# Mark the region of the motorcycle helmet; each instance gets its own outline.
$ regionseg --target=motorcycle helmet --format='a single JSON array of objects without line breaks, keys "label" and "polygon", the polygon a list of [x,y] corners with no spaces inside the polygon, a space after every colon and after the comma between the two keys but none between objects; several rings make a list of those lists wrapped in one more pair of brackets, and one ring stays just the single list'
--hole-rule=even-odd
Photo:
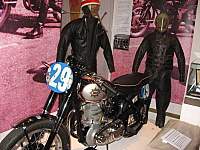
[{"label": "motorcycle helmet", "polygon": [[82,7],[93,4],[100,5],[100,1],[98,0],[82,0],[81,3],[81,7]]},{"label": "motorcycle helmet", "polygon": [[158,14],[155,21],[156,29],[158,32],[163,32],[167,31],[169,23],[169,16],[168,15],[164,13],[159,13],[161,14]]},{"label": "motorcycle helmet", "polygon": [[99,16],[98,12],[99,10],[100,4],[99,0],[82,0],[81,2],[81,6],[84,13],[84,14],[88,15],[91,14],[93,16]]}]

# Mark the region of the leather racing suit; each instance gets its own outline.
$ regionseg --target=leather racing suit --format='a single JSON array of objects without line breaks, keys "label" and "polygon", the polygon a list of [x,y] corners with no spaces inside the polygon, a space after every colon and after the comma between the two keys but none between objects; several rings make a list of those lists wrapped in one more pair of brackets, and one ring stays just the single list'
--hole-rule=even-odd
[{"label": "leather racing suit", "polygon": [[145,54],[146,53],[147,53],[146,64],[146,68],[145,73],[148,73],[150,77],[150,98],[147,102],[148,109],[149,107],[151,98],[155,90],[156,90],[156,106],[157,112],[156,125],[160,127],[164,127],[165,117],[165,113],[169,105],[171,97],[171,70],[173,70],[173,60],[174,54],[175,52],[178,62],[178,66],[180,75],[179,80],[179,81],[183,82],[184,81],[185,71],[185,59],[183,51],[178,39],[175,35],[167,33],[167,31],[163,32],[164,33],[158,32],[156,29],[156,31],[147,35],[143,40],[136,53],[132,69],[133,72],[137,72],[140,64]]},{"label": "leather racing suit", "polygon": [[[103,28],[98,22],[98,19],[94,17],[83,16],[82,18],[79,18],[70,22],[63,28],[57,50],[57,56],[56,61],[59,62],[65,62],[65,59],[69,44],[71,43],[72,50],[71,51],[72,55],[74,56],[86,66],[88,70],[95,72],[97,72],[97,61],[96,56],[98,51],[100,47],[102,47],[104,51],[103,53],[108,65],[110,72],[114,72],[114,65],[111,47],[110,46],[109,40],[105,30]],[[59,109],[62,104],[65,98],[66,94],[60,94],[59,99]]]},{"label": "leather racing suit", "polygon": [[69,45],[71,42],[72,50],[72,55],[74,56],[86,66],[90,71],[97,72],[97,58],[96,60],[97,53],[100,47],[104,49],[103,53],[108,65],[110,72],[114,72],[114,65],[111,47],[110,46],[109,40],[105,30],[103,28],[98,22],[98,19],[94,17],[89,17],[83,16],[83,18],[81,18],[74,20],[69,23],[63,28],[58,46],[57,53],[57,57],[56,61],[59,62],[64,62],[65,60],[66,53]]}]

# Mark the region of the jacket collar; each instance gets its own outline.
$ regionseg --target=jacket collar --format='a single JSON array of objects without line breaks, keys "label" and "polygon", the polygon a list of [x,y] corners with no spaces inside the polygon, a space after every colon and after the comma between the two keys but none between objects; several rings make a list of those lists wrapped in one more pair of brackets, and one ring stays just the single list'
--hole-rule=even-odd
[{"label": "jacket collar", "polygon": [[167,31],[163,32],[158,32],[160,31],[155,30],[155,34],[158,36],[163,36],[167,34]]}]

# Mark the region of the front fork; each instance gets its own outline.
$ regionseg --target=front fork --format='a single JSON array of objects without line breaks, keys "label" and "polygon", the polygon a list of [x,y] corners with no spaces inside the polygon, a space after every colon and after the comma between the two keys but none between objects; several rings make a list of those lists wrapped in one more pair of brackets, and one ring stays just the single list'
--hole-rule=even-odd
[{"label": "front fork", "polygon": [[[67,94],[66,98],[62,105],[61,106],[58,111],[57,118],[57,119],[53,128],[48,139],[46,144],[44,148],[44,150],[49,150],[55,137],[59,130],[60,126],[61,126],[66,115],[70,110],[70,106],[72,103],[73,98],[76,93],[75,91],[74,93],[74,90],[77,86],[78,82],[76,81],[79,81],[75,79],[74,81],[75,81],[72,85],[72,86],[66,94]],[[47,103],[45,105],[44,109],[44,113],[48,113],[51,108],[53,105],[52,103],[47,101]],[[49,96],[50,100],[51,98],[55,99],[55,95],[57,95],[53,92],[51,92]],[[53,103],[53,100],[52,101]]]},{"label": "front fork", "polygon": [[58,95],[56,92],[51,91],[44,106],[43,110],[43,114],[49,114],[55,102]]}]

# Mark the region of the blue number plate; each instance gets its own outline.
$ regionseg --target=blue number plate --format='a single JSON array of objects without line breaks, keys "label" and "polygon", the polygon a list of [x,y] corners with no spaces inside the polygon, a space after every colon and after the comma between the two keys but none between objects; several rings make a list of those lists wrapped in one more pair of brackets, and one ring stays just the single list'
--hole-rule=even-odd
[{"label": "blue number plate", "polygon": [[70,67],[66,64],[61,62],[59,62],[52,64],[48,69],[46,75],[46,83],[47,83],[49,88],[53,91],[58,93],[62,93],[67,91],[71,86],[73,82],[73,73]]}]

